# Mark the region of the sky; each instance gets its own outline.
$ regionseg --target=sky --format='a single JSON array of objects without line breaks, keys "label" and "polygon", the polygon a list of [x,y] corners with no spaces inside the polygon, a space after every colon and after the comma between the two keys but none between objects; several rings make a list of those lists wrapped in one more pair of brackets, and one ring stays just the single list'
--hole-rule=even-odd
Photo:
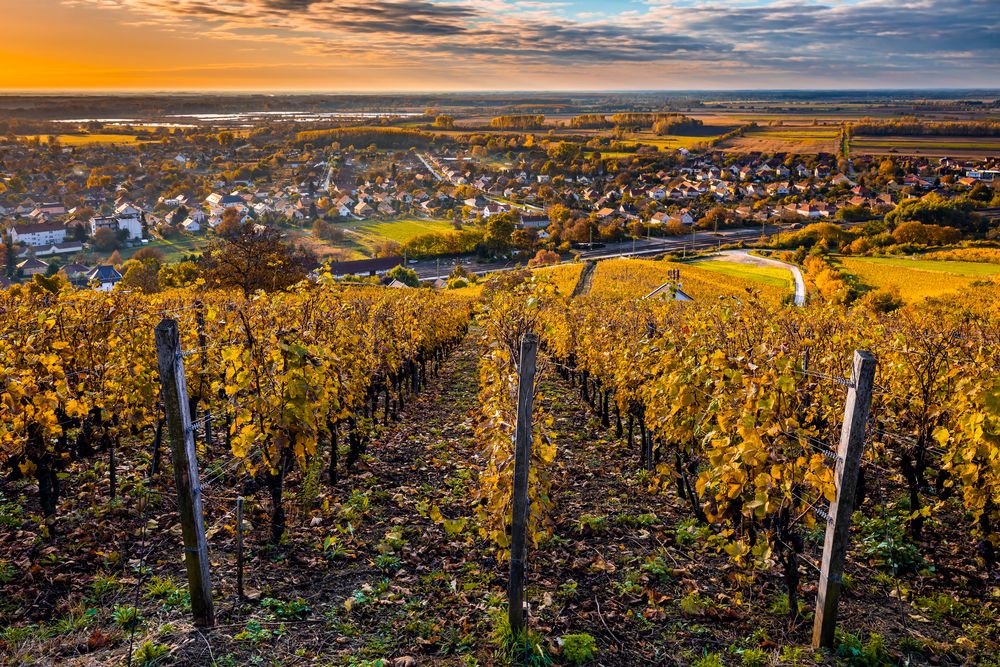
[{"label": "sky", "polygon": [[410,0],[0,0],[0,90],[309,91],[349,92],[404,91],[500,91],[890,88],[1000,88],[1000,0]]}]

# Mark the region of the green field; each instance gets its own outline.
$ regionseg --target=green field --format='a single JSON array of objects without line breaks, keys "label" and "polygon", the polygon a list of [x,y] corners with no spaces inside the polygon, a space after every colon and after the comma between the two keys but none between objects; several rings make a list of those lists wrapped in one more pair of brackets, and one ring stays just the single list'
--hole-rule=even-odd
[{"label": "green field", "polygon": [[187,233],[171,239],[165,239],[151,238],[148,244],[137,247],[120,250],[120,254],[123,259],[127,259],[143,248],[154,248],[163,253],[165,262],[178,262],[186,255],[199,254],[208,243],[208,239],[204,236],[194,236]]},{"label": "green field", "polygon": [[759,266],[750,264],[717,260],[704,260],[693,263],[699,268],[734,277],[790,291],[794,288],[793,278],[790,271],[779,267]]},{"label": "green field", "polygon": [[448,232],[454,230],[451,221],[422,219],[405,219],[390,221],[368,221],[361,223],[357,226],[357,231],[402,243],[422,234],[434,232]]}]

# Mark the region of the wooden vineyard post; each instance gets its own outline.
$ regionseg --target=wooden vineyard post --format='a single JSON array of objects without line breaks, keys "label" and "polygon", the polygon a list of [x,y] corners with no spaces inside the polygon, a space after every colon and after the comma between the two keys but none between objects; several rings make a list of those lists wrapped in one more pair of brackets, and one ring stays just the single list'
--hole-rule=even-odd
[{"label": "wooden vineyard post", "polygon": [[214,616],[209,569],[207,542],[204,528],[200,488],[193,430],[177,321],[165,318],[156,326],[155,337],[162,394],[165,411],[167,432],[172,446],[174,477],[177,491],[185,558],[194,623],[201,627],[214,625]]},{"label": "wooden vineyard post", "polygon": [[876,358],[866,351],[855,351],[854,356],[851,383],[847,396],[840,442],[838,447],[835,476],[836,498],[830,505],[817,597],[817,603],[812,642],[813,648],[833,648],[837,614],[850,526],[861,459],[865,442],[865,432],[871,403],[876,365]]},{"label": "wooden vineyard post", "polygon": [[241,496],[237,498],[236,512],[237,516],[237,587],[238,597],[240,601],[245,600],[244,585],[244,563],[243,540],[243,532],[244,528],[243,519],[243,510],[244,498]]},{"label": "wooden vineyard post", "polygon": [[509,605],[508,615],[511,631],[516,634],[525,631],[524,589],[529,507],[528,485],[532,438],[532,410],[538,336],[534,333],[527,333],[521,342],[518,378],[517,411],[516,418],[513,487],[513,508],[508,595]]}]

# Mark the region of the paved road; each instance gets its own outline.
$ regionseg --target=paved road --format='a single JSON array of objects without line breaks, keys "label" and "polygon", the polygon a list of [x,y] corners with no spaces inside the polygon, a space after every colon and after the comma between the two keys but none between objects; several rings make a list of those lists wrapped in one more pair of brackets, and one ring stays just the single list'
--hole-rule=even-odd
[{"label": "paved road", "polygon": [[[758,240],[761,235],[761,227],[722,230],[716,234],[712,232],[700,231],[675,237],[645,239],[607,244],[602,248],[581,252],[580,260],[599,260],[627,256],[644,256],[668,253],[684,254],[689,251],[710,249],[724,244]],[[492,272],[510,270],[522,266],[524,262],[506,261],[485,261],[473,255],[456,258],[413,261],[409,264],[422,279],[433,279],[439,277],[447,277],[455,266],[461,264],[466,271],[482,274]],[[765,226],[764,233],[769,235],[778,232],[777,226]]]},{"label": "paved road", "polygon": [[798,266],[773,259],[752,255],[746,250],[726,250],[717,254],[729,261],[760,266],[770,266],[787,269],[792,273],[794,281],[794,304],[799,307],[804,307],[806,300],[806,289],[802,274]]}]

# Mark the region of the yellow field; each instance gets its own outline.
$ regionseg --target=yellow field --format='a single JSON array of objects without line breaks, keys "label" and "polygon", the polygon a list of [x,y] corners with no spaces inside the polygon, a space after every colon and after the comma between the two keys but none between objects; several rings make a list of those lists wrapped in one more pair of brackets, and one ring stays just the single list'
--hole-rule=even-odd
[{"label": "yellow field", "polygon": [[545,276],[552,280],[558,291],[562,295],[569,296],[575,287],[580,277],[584,265],[581,263],[571,263],[548,267],[543,267],[536,270],[539,275]]},{"label": "yellow field", "polygon": [[1000,274],[1000,265],[983,263],[927,260],[915,260],[904,258],[843,257],[838,260],[850,275],[855,277],[862,286],[872,289],[895,288],[906,302],[913,302],[954,292],[977,280],[987,279],[991,276]]},{"label": "yellow field", "polygon": [[84,135],[74,134],[46,135],[27,135],[22,138],[29,140],[39,139],[43,143],[48,143],[53,135],[60,144],[71,146],[76,145],[105,144],[135,144],[142,143],[136,135],[114,134],[88,134]]},{"label": "yellow field", "polygon": [[590,293],[615,298],[641,298],[667,282],[667,272],[672,269],[680,269],[681,289],[696,301],[709,301],[725,296],[748,296],[750,292],[759,292],[763,299],[779,303],[790,291],[781,287],[750,280],[734,275],[727,275],[690,264],[638,259],[617,258],[599,262],[595,271]]}]

